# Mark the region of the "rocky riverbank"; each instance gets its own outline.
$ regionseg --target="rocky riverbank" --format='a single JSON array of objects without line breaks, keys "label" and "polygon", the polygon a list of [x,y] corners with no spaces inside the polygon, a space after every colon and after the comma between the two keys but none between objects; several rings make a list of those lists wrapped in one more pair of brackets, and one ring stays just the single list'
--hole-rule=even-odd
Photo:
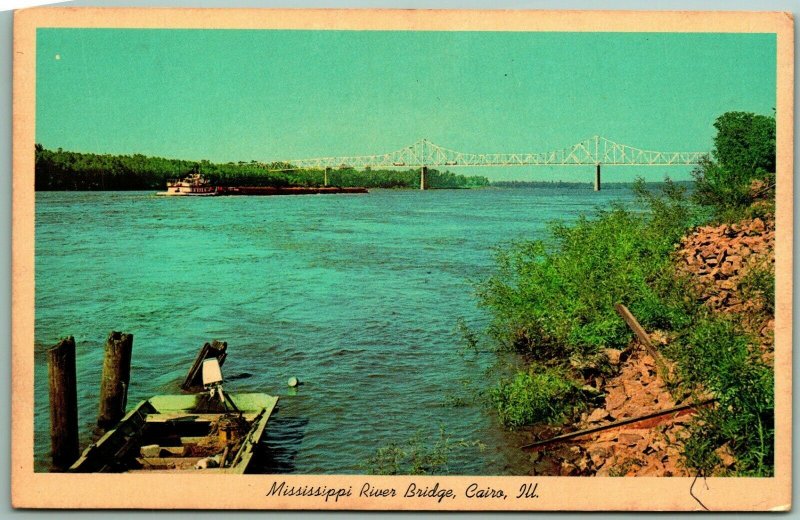
[{"label": "rocky riverbank", "polygon": [[[753,218],[732,225],[700,226],[683,237],[673,256],[678,276],[686,277],[694,291],[693,296],[713,313],[735,314],[747,331],[759,340],[763,360],[771,364],[774,338],[774,321],[769,295],[752,282],[756,273],[774,270],[775,223],[773,218]],[[688,435],[686,424],[696,418],[692,409],[585,435],[564,443],[551,445],[532,454],[532,474],[618,476],[686,476],[690,474],[681,461],[681,439]],[[666,374],[658,372],[655,361],[638,342],[634,341],[625,350],[607,349],[603,352],[607,362],[616,369],[613,377],[593,377],[593,386],[604,398],[602,405],[582,414],[579,421],[562,431],[579,431],[667,410],[688,402],[696,402],[702,393],[695,392],[693,397],[679,384],[674,363],[665,358]],[[673,339],[661,331],[649,331],[651,341],[663,352]],[[726,446],[715,451],[723,468],[733,467],[736,461]]]}]

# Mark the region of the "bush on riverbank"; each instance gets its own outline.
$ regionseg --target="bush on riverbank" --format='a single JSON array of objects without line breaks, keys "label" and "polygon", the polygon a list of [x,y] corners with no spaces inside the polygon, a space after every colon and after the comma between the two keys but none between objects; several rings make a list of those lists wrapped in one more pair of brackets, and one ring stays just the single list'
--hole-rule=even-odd
[{"label": "bush on riverbank", "polygon": [[572,226],[554,224],[551,228],[551,240],[519,242],[497,253],[497,272],[478,287],[479,303],[490,310],[493,317],[489,332],[505,347],[538,361],[550,361],[594,354],[601,348],[621,348],[630,341],[632,334],[613,308],[617,302],[626,303],[645,327],[665,328],[686,322],[693,304],[682,285],[674,283],[674,269],[669,257],[674,243],[692,223],[689,205],[683,188],[668,182],[663,185],[661,198],[649,193],[640,185],[636,186],[642,211],[633,211],[617,206],[610,210],[599,210],[593,218],[582,217]]},{"label": "bush on riverbank", "polygon": [[507,426],[516,427],[532,424],[556,422],[562,420],[572,404],[579,402],[579,390],[577,384],[558,369],[532,366],[526,372],[519,372],[512,378],[503,378],[491,392],[491,398],[497,410],[501,421]]},{"label": "bush on riverbank", "polygon": [[573,225],[552,224],[549,240],[519,242],[497,253],[497,273],[478,286],[479,303],[490,309],[493,319],[488,331],[503,348],[520,354],[534,363],[531,368],[501,380],[491,391],[491,397],[502,422],[508,426],[517,427],[562,419],[581,407],[583,395],[573,390],[582,386],[579,367],[595,366],[600,350],[606,348],[624,349],[634,336],[613,307],[619,301],[628,306],[645,328],[669,330],[688,325],[697,304],[690,296],[689,288],[676,273],[670,258],[674,245],[695,220],[684,188],[667,181],[657,195],[646,190],[642,180],[635,185],[639,207],[631,211],[615,205],[611,210],[598,210],[592,218],[582,217]]},{"label": "bush on riverbank", "polygon": [[684,455],[687,466],[709,475],[722,462],[721,457],[731,456],[735,459],[734,474],[742,476],[771,476],[773,472],[774,440],[774,374],[772,368],[761,360],[759,351],[752,346],[757,343],[729,316],[709,315],[700,318],[683,339],[670,346],[668,353],[677,363],[683,382],[712,395],[718,400],[715,406],[701,410],[697,420],[690,424],[688,437],[684,442]]}]

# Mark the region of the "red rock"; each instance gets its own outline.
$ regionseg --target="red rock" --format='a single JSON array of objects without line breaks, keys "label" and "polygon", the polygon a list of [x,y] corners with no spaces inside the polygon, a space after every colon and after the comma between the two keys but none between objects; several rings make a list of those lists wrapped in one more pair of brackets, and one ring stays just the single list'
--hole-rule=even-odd
[{"label": "red rock", "polygon": [[589,449],[588,453],[591,461],[595,468],[601,468],[606,462],[606,461],[610,455],[610,451],[606,448],[601,446],[596,446]]},{"label": "red rock", "polygon": [[657,401],[659,405],[664,405],[660,407],[667,408],[675,405],[669,392],[663,391],[658,394]]},{"label": "red rock", "polygon": [[627,398],[622,388],[611,388],[606,397],[606,409],[609,411],[615,410],[619,408],[623,405]]},{"label": "red rock", "polygon": [[623,380],[623,385],[626,395],[630,398],[634,396],[638,396],[644,392],[644,388],[640,381]]},{"label": "red rock", "polygon": [[636,446],[637,442],[643,439],[642,435],[636,433],[626,432],[620,432],[618,436],[619,442],[624,445],[631,446]]},{"label": "red rock", "polygon": [[734,465],[736,461],[735,457],[731,454],[729,448],[727,444],[726,444],[714,451],[720,459],[724,467],[728,468]]},{"label": "red rock", "polygon": [[609,417],[609,413],[607,409],[599,408],[593,411],[588,417],[587,421],[590,423],[598,423],[603,421]]},{"label": "red rock", "polygon": [[618,349],[607,348],[602,351],[608,359],[609,363],[613,366],[619,365],[621,356],[622,355],[622,351]]}]

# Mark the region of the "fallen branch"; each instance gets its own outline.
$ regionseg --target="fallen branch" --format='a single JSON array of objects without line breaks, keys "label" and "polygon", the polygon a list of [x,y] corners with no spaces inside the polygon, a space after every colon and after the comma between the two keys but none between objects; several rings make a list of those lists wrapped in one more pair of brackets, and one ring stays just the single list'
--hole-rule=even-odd
[{"label": "fallen branch", "polygon": [[626,306],[620,303],[616,303],[615,309],[636,335],[639,340],[653,359],[656,364],[661,376],[664,381],[668,381],[669,372],[660,354],[656,349],[646,332]]},{"label": "fallen branch", "polygon": [[639,417],[626,419],[603,425],[561,435],[529,444],[519,447],[522,449],[533,449],[557,442],[563,441],[602,431],[639,422],[673,413],[678,413],[689,409],[693,409],[706,406],[716,401],[716,399],[710,399],[697,403],[693,403],[681,405],[671,408],[652,413]]}]

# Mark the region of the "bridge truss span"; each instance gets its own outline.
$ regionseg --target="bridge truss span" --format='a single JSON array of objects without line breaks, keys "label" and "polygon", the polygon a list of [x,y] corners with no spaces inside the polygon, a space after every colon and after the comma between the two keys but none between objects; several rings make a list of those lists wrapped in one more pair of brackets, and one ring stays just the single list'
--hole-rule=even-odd
[{"label": "bridge truss span", "polygon": [[534,153],[471,153],[461,152],[443,147],[423,139],[396,151],[384,154],[353,156],[340,156],[282,161],[298,168],[324,169],[329,168],[387,168],[406,167],[410,168],[429,167],[499,167],[522,166],[569,166],[592,165],[643,166],[681,166],[698,164],[708,152],[671,152],[646,150],[619,143],[600,136],[593,136],[564,149]]}]

